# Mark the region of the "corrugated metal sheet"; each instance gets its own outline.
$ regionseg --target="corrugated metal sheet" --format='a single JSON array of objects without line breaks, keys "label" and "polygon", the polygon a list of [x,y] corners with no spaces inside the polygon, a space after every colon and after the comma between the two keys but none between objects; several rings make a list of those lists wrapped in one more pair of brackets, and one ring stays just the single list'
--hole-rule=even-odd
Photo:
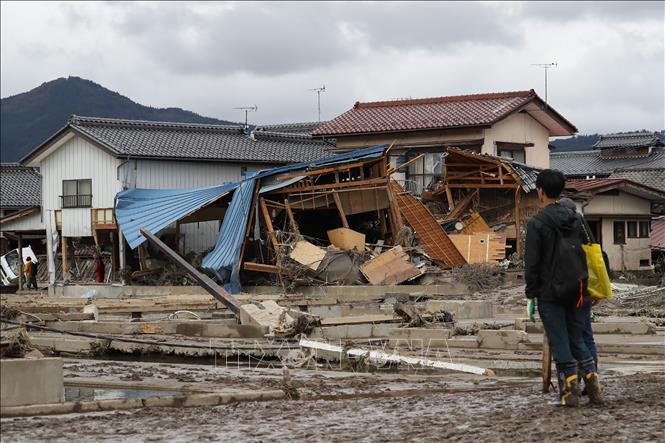
[{"label": "corrugated metal sheet", "polygon": [[117,202],[115,207],[116,219],[130,247],[134,249],[144,242],[145,238],[140,234],[139,229],[144,227],[155,233],[215,199],[231,191],[237,187],[238,183],[230,183],[222,185],[210,187],[190,189],[168,189],[164,190],[146,189],[131,189],[120,192],[117,196]]},{"label": "corrugated metal sheet", "polygon": [[251,209],[254,190],[256,185],[256,178],[252,178],[242,182],[234,194],[231,202],[226,212],[215,248],[203,259],[202,267],[214,271],[221,281],[230,281],[226,288],[232,293],[240,292],[239,269],[238,264],[245,234],[249,215]]},{"label": "corrugated metal sheet", "polygon": [[[381,156],[388,145],[380,145],[337,155],[326,159],[280,167],[260,172],[255,176],[241,183],[227,210],[216,246],[203,260],[202,266],[215,272],[220,280],[230,282],[225,286],[230,293],[238,293],[240,289],[239,270],[238,263],[247,226],[248,218],[251,207],[256,181],[287,172],[307,169],[312,167],[343,163],[365,158],[377,157]],[[278,189],[274,186],[269,186],[268,190]]]}]

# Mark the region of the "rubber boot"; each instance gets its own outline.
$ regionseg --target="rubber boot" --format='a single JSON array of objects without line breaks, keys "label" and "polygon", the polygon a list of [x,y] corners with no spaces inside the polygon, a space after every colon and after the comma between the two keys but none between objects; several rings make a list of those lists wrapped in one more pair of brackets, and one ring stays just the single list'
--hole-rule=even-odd
[{"label": "rubber boot", "polygon": [[557,370],[559,389],[559,405],[567,407],[577,407],[579,404],[579,391],[577,369],[576,363],[574,366],[562,368]]},{"label": "rubber boot", "polygon": [[593,404],[599,405],[603,404],[602,396],[598,372],[596,363],[597,359],[591,358],[587,359],[587,360],[580,362],[581,370],[585,385],[585,389],[588,395],[590,403]]}]

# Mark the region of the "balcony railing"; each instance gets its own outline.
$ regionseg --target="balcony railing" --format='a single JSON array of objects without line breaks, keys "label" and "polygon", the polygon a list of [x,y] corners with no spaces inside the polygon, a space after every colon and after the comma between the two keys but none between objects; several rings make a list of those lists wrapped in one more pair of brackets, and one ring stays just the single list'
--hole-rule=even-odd
[{"label": "balcony railing", "polygon": [[92,194],[80,194],[78,195],[72,195],[60,196],[62,205],[60,206],[63,208],[87,208],[92,206]]}]

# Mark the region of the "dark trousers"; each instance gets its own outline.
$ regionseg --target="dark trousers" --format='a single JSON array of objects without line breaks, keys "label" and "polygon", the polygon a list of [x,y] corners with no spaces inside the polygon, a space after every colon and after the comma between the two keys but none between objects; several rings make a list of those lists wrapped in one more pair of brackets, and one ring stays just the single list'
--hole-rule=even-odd
[{"label": "dark trousers", "polygon": [[538,307],[539,313],[548,337],[551,351],[558,368],[577,368],[579,362],[587,361],[592,357],[585,343],[583,337],[585,322],[585,310],[575,307],[575,302],[565,304],[554,302],[542,302],[538,300]]},{"label": "dark trousers", "polygon": [[589,300],[584,303],[582,307],[584,314],[584,319],[583,339],[586,346],[590,353],[593,358],[597,358],[597,351],[593,334],[591,322],[591,316],[592,302]]}]

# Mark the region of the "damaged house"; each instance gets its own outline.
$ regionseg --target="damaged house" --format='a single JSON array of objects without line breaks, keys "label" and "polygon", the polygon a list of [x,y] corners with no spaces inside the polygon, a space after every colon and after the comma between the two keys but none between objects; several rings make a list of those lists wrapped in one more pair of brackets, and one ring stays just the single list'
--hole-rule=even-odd
[{"label": "damaged house", "polygon": [[312,132],[314,136],[335,139],[337,152],[341,152],[372,145],[396,143],[390,153],[390,167],[396,167],[413,160],[405,169],[399,171],[394,177],[406,189],[416,195],[435,188],[442,174],[442,155],[448,147],[455,147],[513,160],[533,167],[546,168],[550,165],[549,138],[555,136],[569,136],[577,132],[577,128],[538,96],[533,90],[525,91],[397,100],[364,103],[358,102],[350,110],[323,124]]},{"label": "damaged house", "polygon": [[[22,166],[41,170],[41,209],[25,212],[11,220],[3,220],[2,229],[9,234],[20,230],[26,223],[47,237],[47,252],[51,282],[62,279],[62,267],[72,280],[81,280],[80,260],[90,259],[101,252],[108,264],[106,282],[120,279],[119,270],[128,267],[140,270],[143,259],[136,253],[131,253],[118,229],[114,207],[117,193],[128,188],[168,189],[173,188],[197,188],[238,181],[254,171],[305,160],[314,160],[328,156],[330,145],[320,140],[313,140],[308,134],[266,131],[248,135],[241,126],[230,126],[153,122],[73,116],[64,127],[51,136],[21,161]],[[195,223],[183,222],[183,226],[173,226],[168,233],[175,247],[182,253],[205,250],[215,244],[220,223],[218,218],[203,217]]]}]

